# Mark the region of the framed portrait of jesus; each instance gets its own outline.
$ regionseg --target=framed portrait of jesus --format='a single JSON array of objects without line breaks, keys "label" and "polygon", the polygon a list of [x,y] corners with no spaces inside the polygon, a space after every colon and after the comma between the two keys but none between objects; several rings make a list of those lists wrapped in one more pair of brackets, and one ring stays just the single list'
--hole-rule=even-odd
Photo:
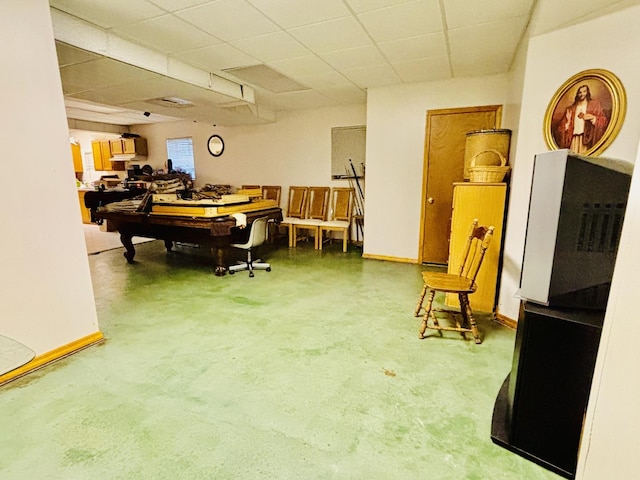
[{"label": "framed portrait of jesus", "polygon": [[567,148],[578,154],[596,156],[602,153],[613,141],[619,132],[626,113],[626,94],[623,86],[619,79],[611,72],[599,69],[583,71],[569,78],[557,91],[548,105],[544,120],[544,134],[546,143],[551,150]]}]

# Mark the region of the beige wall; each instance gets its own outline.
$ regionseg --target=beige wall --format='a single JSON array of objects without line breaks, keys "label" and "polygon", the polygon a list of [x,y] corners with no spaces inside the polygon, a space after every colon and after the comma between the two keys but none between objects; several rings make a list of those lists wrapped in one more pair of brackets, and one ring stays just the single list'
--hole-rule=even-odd
[{"label": "beige wall", "polygon": [[3,123],[0,129],[0,141],[3,146],[2,164],[5,173],[2,191],[4,202],[0,215],[0,263],[2,270],[0,277],[0,334],[13,338],[27,345],[38,354],[45,353],[99,331],[69,144],[69,139],[48,3],[44,0],[3,0],[0,19],[0,64],[4,66],[0,78],[0,90],[6,93],[3,102]]}]

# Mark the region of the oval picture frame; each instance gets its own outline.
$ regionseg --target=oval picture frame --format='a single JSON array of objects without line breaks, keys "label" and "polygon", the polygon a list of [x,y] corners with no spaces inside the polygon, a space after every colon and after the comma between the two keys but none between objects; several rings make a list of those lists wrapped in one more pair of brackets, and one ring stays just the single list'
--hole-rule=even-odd
[{"label": "oval picture frame", "polygon": [[[570,78],[556,91],[547,108],[544,119],[544,137],[548,147],[552,150],[568,148],[579,154],[596,156],[602,153],[613,141],[620,131],[626,112],[626,93],[620,80],[610,71],[599,69],[590,69],[578,73]],[[576,104],[580,95],[587,94],[587,103],[586,112],[579,110],[576,115]],[[576,118],[582,119],[581,115],[585,117],[582,135],[574,135],[574,125],[577,125]]]},{"label": "oval picture frame", "polygon": [[218,157],[222,155],[224,151],[224,141],[219,135],[215,134],[210,136],[207,143],[207,147],[210,154],[215,157]]}]

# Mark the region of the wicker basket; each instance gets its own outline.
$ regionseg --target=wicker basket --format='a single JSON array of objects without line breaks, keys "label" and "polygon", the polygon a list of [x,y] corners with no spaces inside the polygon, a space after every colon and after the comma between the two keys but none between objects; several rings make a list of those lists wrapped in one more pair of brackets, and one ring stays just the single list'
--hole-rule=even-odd
[{"label": "wicker basket", "polygon": [[[501,182],[509,171],[510,167],[506,165],[506,158],[502,153],[494,149],[488,149],[477,153],[471,159],[469,168],[470,178],[470,182],[491,183],[497,183]],[[501,165],[476,165],[476,162],[486,163],[486,160],[481,160],[481,158],[486,158],[487,154],[496,156],[500,164]]]}]

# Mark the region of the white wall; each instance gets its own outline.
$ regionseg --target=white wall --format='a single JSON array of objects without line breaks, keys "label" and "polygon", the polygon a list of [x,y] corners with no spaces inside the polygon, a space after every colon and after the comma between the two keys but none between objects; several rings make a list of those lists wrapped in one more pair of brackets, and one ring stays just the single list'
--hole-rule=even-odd
[{"label": "white wall", "polygon": [[[507,75],[463,79],[369,89],[367,108],[367,191],[365,205],[365,235],[364,254],[417,261],[419,248],[421,204],[425,134],[427,110],[497,104],[503,105],[507,103]],[[502,123],[502,128],[512,128],[509,124]],[[507,109],[505,105],[504,117],[509,118]]]},{"label": "white wall", "polygon": [[[502,273],[498,308],[501,314],[511,318],[517,318],[520,300],[516,296],[519,282],[524,242],[533,160],[535,154],[548,150],[544,140],[542,127],[547,106],[557,89],[569,78],[580,71],[593,68],[606,69],[616,74],[625,86],[627,97],[627,112],[622,129],[615,140],[602,156],[621,159],[634,162],[636,157],[640,127],[640,60],[629,45],[640,45],[640,33],[634,25],[640,20],[640,9],[634,8],[562,30],[530,39],[524,83],[517,149],[513,161],[509,213],[506,229],[504,256],[504,268]],[[593,37],[597,31],[597,41],[589,42],[589,48],[571,49],[571,55],[567,54],[567,49],[558,46],[570,46],[576,39]]]},{"label": "white wall", "polygon": [[[345,181],[331,181],[331,127],[364,125],[366,121],[366,108],[363,104],[340,107],[280,113],[276,123],[257,126],[218,127],[192,122],[166,123],[136,126],[131,129],[147,139],[149,152],[148,163],[155,168],[163,168],[166,161],[166,139],[185,136],[193,138],[197,188],[206,183],[229,184],[237,188],[243,184],[282,185],[284,206],[289,185],[336,186]],[[226,145],[221,157],[212,157],[207,150],[207,139],[214,134],[219,134]]]},{"label": "white wall", "polygon": [[23,343],[40,355],[99,331],[83,234],[68,133],[48,2],[44,0],[3,0],[0,18],[0,63],[3,67],[0,77],[0,90],[6,93],[3,103],[3,121],[0,130],[0,142],[3,146],[2,165],[5,172],[3,186],[3,205],[0,215],[0,263],[2,270],[0,277],[0,333]]}]

